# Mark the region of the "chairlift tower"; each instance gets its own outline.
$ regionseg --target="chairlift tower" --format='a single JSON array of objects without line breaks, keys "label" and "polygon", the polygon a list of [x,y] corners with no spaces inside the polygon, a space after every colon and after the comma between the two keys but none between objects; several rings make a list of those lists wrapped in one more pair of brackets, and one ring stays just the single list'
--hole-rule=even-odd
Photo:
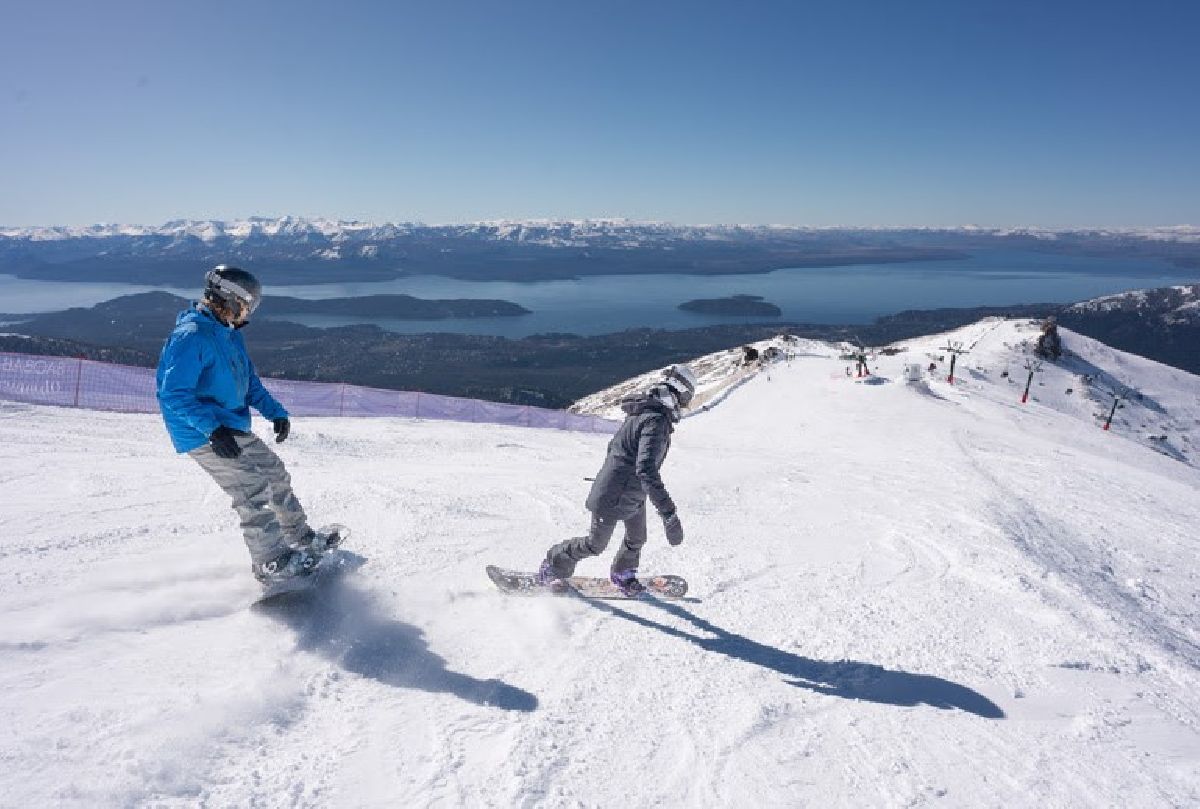
[{"label": "chairlift tower", "polygon": [[1113,390],[1109,392],[1113,399],[1112,406],[1103,425],[1103,430],[1109,431],[1117,409],[1124,407],[1123,400],[1129,398],[1130,389],[1123,387],[1118,390]]},{"label": "chairlift tower", "polygon": [[1022,405],[1027,403],[1032,382],[1035,374],[1039,372],[1043,364],[1042,360],[1036,360],[1031,358],[1025,360],[1025,368],[1029,371],[1026,385],[1021,400]]},{"label": "chairlift tower", "polygon": [[951,353],[951,360],[950,369],[947,381],[952,385],[954,381],[954,376],[957,357],[961,354],[969,353],[969,350],[962,348],[964,342],[960,341],[948,342],[947,346],[941,347],[939,350],[945,351]]}]

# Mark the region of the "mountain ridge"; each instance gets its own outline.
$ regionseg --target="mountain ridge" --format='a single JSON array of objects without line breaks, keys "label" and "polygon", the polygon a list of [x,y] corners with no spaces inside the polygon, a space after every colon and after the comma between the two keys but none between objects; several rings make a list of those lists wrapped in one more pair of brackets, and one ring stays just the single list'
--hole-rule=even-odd
[{"label": "mountain ridge", "polygon": [[206,241],[288,235],[299,236],[318,234],[333,241],[385,238],[423,230],[475,235],[500,240],[531,241],[556,235],[561,239],[581,239],[627,235],[665,235],[701,238],[731,237],[753,235],[859,233],[895,234],[914,233],[983,236],[1030,236],[1047,240],[1074,235],[1133,238],[1161,241],[1200,242],[1200,226],[1184,225],[1137,227],[1079,227],[1071,228],[956,226],[814,226],[771,224],[678,224],[658,221],[615,218],[482,220],[462,223],[428,224],[416,221],[375,223],[349,220],[287,216],[277,217],[249,217],[242,219],[177,219],[158,225],[100,223],[83,226],[0,226],[0,238],[46,241],[79,238],[106,238],[118,236],[191,236]]},{"label": "mountain ridge", "polygon": [[0,272],[47,280],[118,280],[162,285],[191,279],[197,264],[225,262],[246,264],[271,283],[317,283],[392,279],[407,274],[433,274],[465,279],[549,280],[604,274],[748,274],[785,268],[963,259],[975,249],[1000,247],[1075,255],[1155,259],[1188,269],[1200,261],[1200,227],[1062,230],[1027,228],[822,228],[761,225],[681,225],[613,219],[479,222],[460,225],[384,224],[286,217],[237,220],[179,220],[160,226],[99,225],[86,227],[0,228]]}]

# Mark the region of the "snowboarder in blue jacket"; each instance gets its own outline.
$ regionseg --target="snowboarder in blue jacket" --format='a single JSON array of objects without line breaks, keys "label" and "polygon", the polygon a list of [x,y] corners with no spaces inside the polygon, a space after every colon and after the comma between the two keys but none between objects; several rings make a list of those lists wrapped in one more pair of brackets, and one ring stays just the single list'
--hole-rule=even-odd
[{"label": "snowboarder in blue jacket", "polygon": [[221,264],[206,274],[203,299],[179,315],[174,329],[164,344],[157,371],[157,396],[166,427],[176,451],[190,455],[232,499],[232,506],[239,515],[255,578],[266,584],[312,573],[322,547],[336,543],[336,538],[320,536],[308,526],[306,515],[291,488],[290,476],[279,457],[251,431],[251,407],[272,422],[276,443],[284,441],[290,433],[289,413],[263,386],[248,355],[241,332],[262,299],[262,286],[251,272]]},{"label": "snowboarder in blue jacket", "polygon": [[691,403],[698,382],[694,373],[687,365],[674,365],[664,370],[662,379],[643,393],[628,397],[620,404],[627,417],[609,444],[605,461],[592,486],[586,505],[592,516],[589,534],[568,540],[550,548],[539,569],[538,581],[554,590],[566,589],[565,580],[573,574],[576,564],[583,559],[598,555],[606,549],[618,522],[624,523],[624,538],[611,566],[610,579],[626,596],[635,596],[646,589],[636,576],[642,548],[647,540],[646,501],[650,501],[662,519],[666,536],[672,547],[683,542],[683,529],[674,503],[661,479],[660,470],[670,446],[674,425],[681,419],[681,411]]}]

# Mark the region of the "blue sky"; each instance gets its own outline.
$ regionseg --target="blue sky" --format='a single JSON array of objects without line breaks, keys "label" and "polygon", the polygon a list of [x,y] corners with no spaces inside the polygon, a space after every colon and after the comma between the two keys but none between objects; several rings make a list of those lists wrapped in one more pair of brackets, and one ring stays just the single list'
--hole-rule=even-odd
[{"label": "blue sky", "polygon": [[292,214],[383,221],[457,222],[501,218],[618,216],[685,223],[1092,226],[1200,223],[1200,2],[1024,2],[885,0],[874,2],[476,2],[79,2],[0,0],[0,224],[160,223],[170,219]]}]

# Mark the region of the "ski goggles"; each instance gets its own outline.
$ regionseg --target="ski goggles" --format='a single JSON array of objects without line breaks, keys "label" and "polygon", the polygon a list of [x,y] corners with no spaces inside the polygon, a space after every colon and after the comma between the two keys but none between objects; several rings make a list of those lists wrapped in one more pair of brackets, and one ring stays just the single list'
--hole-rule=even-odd
[{"label": "ski goggles", "polygon": [[675,396],[681,407],[688,407],[694,396],[694,389],[689,386],[683,381],[674,377],[668,377],[665,381],[666,386],[671,389]]},{"label": "ski goggles", "polygon": [[256,294],[233,281],[222,277],[214,271],[210,271],[206,276],[206,284],[209,289],[217,291],[227,301],[235,301],[242,305],[244,317],[248,317],[257,309],[261,299],[261,295]]}]

